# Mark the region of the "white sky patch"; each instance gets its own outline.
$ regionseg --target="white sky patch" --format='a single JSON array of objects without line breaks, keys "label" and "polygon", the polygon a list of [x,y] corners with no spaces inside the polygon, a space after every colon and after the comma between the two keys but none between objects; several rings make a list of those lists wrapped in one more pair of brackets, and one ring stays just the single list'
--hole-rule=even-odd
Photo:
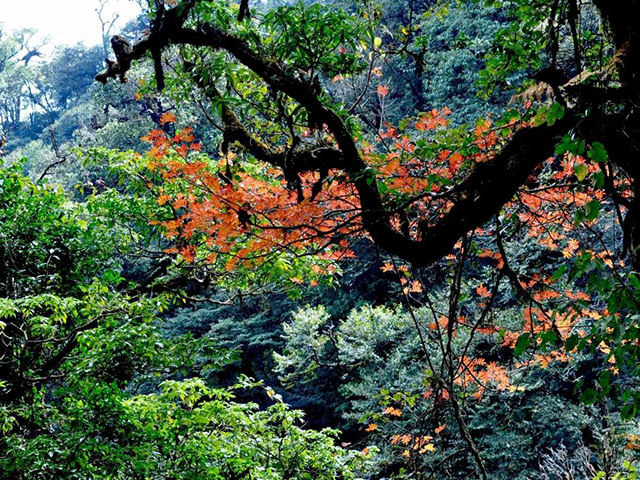
[{"label": "white sky patch", "polygon": [[[54,45],[74,45],[80,43],[90,46],[101,44],[101,25],[95,8],[99,8],[98,0],[0,0],[0,21],[4,26],[4,30],[15,30],[23,28],[34,28],[38,30],[38,39],[49,36],[48,48],[43,48],[45,54],[49,54]],[[141,12],[140,6],[134,0],[109,0],[103,12],[103,18],[111,19],[116,12],[119,17],[111,31],[111,35],[117,34],[121,27]]]}]

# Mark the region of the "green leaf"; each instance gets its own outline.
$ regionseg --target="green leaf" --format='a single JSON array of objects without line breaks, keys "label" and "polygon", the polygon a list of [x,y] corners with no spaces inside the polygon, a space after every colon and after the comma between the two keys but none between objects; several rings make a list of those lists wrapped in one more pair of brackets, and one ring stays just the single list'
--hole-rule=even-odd
[{"label": "green leaf", "polygon": [[539,338],[541,339],[540,347],[544,347],[545,345],[550,344],[554,345],[557,344],[558,338],[556,334],[552,330],[548,330],[539,334]]},{"label": "green leaf", "polygon": [[571,137],[568,135],[564,135],[561,140],[555,148],[555,153],[559,155],[563,154],[571,149],[572,141]]},{"label": "green leaf", "polygon": [[580,340],[579,336],[575,334],[573,334],[569,336],[565,342],[565,351],[570,352],[576,347]]},{"label": "green leaf", "polygon": [[602,143],[598,142],[594,142],[589,150],[587,154],[588,157],[597,162],[607,162],[608,158],[607,152]]},{"label": "green leaf", "polygon": [[516,344],[514,348],[514,356],[518,356],[526,350],[530,343],[531,337],[530,333],[524,333],[519,336],[517,340]]},{"label": "green leaf", "polygon": [[551,277],[550,281],[555,281],[559,279],[567,269],[567,265],[565,264],[563,264],[555,271]]},{"label": "green leaf", "polygon": [[548,112],[548,108],[543,106],[539,109],[534,118],[533,122],[533,126],[536,127],[542,125],[549,120],[547,120]]},{"label": "green leaf", "polygon": [[595,389],[589,388],[583,391],[580,397],[580,401],[585,404],[591,404],[595,403],[598,397],[598,395]]},{"label": "green leaf", "polygon": [[595,174],[594,183],[594,188],[598,189],[602,189],[604,187],[605,177],[604,173],[601,169]]},{"label": "green leaf", "polygon": [[556,122],[564,117],[565,111],[565,107],[558,103],[554,103],[547,112],[546,116],[546,120],[549,126],[553,126]]},{"label": "green leaf", "polygon": [[574,167],[574,172],[578,180],[581,181],[585,179],[588,173],[588,169],[587,165],[583,164],[576,164]]},{"label": "green leaf", "polygon": [[585,150],[585,142],[578,138],[574,138],[569,135],[564,135],[561,140],[558,144],[555,149],[555,153],[560,155],[567,152],[571,153],[575,155],[582,155]]},{"label": "green leaf", "polygon": [[606,390],[609,385],[611,380],[612,374],[611,370],[606,370],[602,371],[599,377],[599,383],[602,388]]},{"label": "green leaf", "polygon": [[633,417],[635,412],[635,410],[634,405],[630,404],[629,405],[625,405],[621,410],[621,417],[623,420],[627,420]]},{"label": "green leaf", "polygon": [[586,207],[587,211],[586,217],[588,221],[592,221],[596,219],[598,217],[599,213],[600,204],[599,204],[598,200],[595,199],[587,203]]}]

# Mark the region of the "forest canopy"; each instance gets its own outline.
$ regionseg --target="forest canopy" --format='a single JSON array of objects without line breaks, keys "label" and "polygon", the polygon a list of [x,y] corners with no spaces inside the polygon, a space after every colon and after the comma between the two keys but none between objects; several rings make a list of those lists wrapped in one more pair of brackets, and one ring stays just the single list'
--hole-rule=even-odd
[{"label": "forest canopy", "polygon": [[635,478],[640,437],[637,421],[640,414],[640,188],[636,160],[640,139],[640,5],[634,0],[291,1],[149,0],[143,15],[113,37],[103,23],[103,46],[60,48],[50,60],[31,63],[39,53],[27,31],[0,33],[0,123],[4,161],[0,178],[0,478],[371,478]]}]

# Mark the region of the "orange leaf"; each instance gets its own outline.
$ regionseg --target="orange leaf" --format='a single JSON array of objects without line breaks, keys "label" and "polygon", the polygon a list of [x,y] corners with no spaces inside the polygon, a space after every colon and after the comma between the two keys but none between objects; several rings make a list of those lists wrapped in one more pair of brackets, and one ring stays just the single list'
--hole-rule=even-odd
[{"label": "orange leaf", "polygon": [[402,411],[396,408],[392,407],[387,407],[383,412],[391,416],[395,416],[399,417],[402,415]]},{"label": "orange leaf", "polygon": [[464,159],[464,158],[461,154],[456,152],[457,153],[453,153],[449,159],[449,168],[450,172],[455,172],[458,170]]},{"label": "orange leaf", "polygon": [[368,425],[368,426],[365,430],[366,432],[370,432],[374,431],[378,429],[378,425],[374,423],[372,423]]},{"label": "orange leaf", "polygon": [[384,97],[389,93],[389,89],[388,87],[383,85],[379,85],[377,88],[377,92],[380,97]]},{"label": "orange leaf", "polygon": [[486,297],[491,297],[491,294],[485,285],[481,285],[476,288],[476,293],[481,296]]},{"label": "orange leaf", "polygon": [[157,199],[157,204],[161,206],[167,203],[171,198],[169,195],[160,195]]},{"label": "orange leaf", "polygon": [[174,123],[178,117],[174,114],[169,112],[166,112],[161,116],[160,120],[160,124],[163,125],[167,123]]}]

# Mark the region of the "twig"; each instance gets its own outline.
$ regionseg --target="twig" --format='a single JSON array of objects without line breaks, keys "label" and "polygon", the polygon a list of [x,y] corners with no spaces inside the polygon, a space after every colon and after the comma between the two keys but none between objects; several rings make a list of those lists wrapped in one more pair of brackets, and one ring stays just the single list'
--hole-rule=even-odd
[{"label": "twig", "polygon": [[49,172],[50,169],[65,162],[68,158],[68,154],[61,154],[56,140],[54,130],[50,130],[50,135],[52,146],[54,150],[55,155],[58,159],[58,160],[48,165],[42,173],[38,179],[36,183],[40,183]]}]

